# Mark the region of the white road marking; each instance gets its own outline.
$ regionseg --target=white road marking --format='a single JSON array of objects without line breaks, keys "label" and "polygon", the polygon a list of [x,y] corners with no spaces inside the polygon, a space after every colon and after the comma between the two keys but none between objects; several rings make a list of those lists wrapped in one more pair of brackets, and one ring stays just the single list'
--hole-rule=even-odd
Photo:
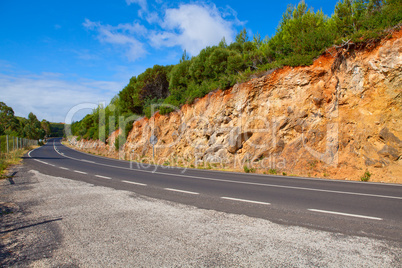
[{"label": "white road marking", "polygon": [[56,166],[52,164],[51,164],[47,164],[54,167]]},{"label": "white road marking", "polygon": [[[120,169],[131,170],[139,172],[150,173],[168,176],[181,177],[191,178],[196,179],[211,181],[215,181],[229,183],[258,186],[267,187],[279,188],[292,189],[310,191],[323,192],[339,194],[343,194],[361,196],[375,197],[393,199],[397,199],[402,200],[402,197],[370,194],[351,192],[337,191],[331,190],[317,189],[311,188],[297,187],[278,185],[271,184],[257,183],[241,181],[234,181],[222,179],[217,179],[205,177],[194,176],[179,174],[175,174],[159,172],[137,169],[128,168],[105,164],[99,163],[95,163],[95,164],[103,166],[115,168]],[[63,155],[64,157],[75,160],[80,161],[80,159],[74,158],[69,156]]]},{"label": "white road marking", "polygon": [[92,163],[95,164],[95,162],[83,159],[80,160],[88,163]]},{"label": "white road marking", "polygon": [[82,174],[88,174],[85,172],[74,170],[74,172]]},{"label": "white road marking", "polygon": [[143,186],[147,186],[147,184],[139,183],[130,181],[122,180],[122,182],[131,184],[136,185]]},{"label": "white road marking", "polygon": [[221,199],[223,199],[235,201],[244,202],[258,204],[267,205],[271,205],[270,203],[258,201],[248,200],[235,198],[227,197],[221,197]]},{"label": "white road marking", "polygon": [[187,191],[177,189],[169,188],[164,188],[164,190],[172,191],[177,192],[189,194],[196,195],[200,194],[199,193]]},{"label": "white road marking", "polygon": [[95,176],[100,178],[107,179],[111,180],[112,178],[104,176],[99,175],[95,175]]},{"label": "white road marking", "polygon": [[321,210],[313,209],[308,209],[309,211],[322,213],[331,214],[339,215],[343,216],[347,216],[361,218],[376,220],[383,220],[382,218],[367,216],[362,215],[352,214],[337,212]]},{"label": "white road marking", "polygon": [[61,169],[66,170],[70,170],[68,168],[62,167],[58,167]]}]

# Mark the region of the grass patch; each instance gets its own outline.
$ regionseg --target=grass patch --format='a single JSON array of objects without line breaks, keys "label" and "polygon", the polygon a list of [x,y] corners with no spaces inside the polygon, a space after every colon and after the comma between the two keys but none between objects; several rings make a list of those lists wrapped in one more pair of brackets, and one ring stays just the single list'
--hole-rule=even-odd
[{"label": "grass patch", "polygon": [[9,153],[1,153],[0,158],[0,178],[6,178],[6,174],[5,176],[6,170],[7,168],[12,165],[16,165],[20,163],[22,160],[22,156],[26,154],[28,151],[32,149],[33,148],[27,148],[25,149],[21,149],[13,151]]}]

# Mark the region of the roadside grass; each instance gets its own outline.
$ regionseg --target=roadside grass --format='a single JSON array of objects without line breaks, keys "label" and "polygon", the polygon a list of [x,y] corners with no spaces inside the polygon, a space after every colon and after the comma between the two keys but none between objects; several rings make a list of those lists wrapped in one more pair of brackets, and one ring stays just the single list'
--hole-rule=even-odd
[{"label": "roadside grass", "polygon": [[7,178],[7,170],[10,166],[20,164],[22,160],[22,156],[26,154],[29,151],[33,149],[33,147],[30,147],[26,148],[13,151],[9,153],[1,153],[0,156],[0,179],[4,179]]}]

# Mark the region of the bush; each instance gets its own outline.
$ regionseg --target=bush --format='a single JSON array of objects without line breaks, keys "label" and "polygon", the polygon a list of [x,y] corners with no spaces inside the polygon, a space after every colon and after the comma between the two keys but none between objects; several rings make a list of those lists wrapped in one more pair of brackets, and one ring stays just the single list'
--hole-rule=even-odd
[{"label": "bush", "polygon": [[253,173],[257,170],[254,168],[249,168],[246,164],[244,167],[244,172],[247,173]]},{"label": "bush", "polygon": [[369,181],[370,178],[372,174],[367,170],[366,171],[360,179],[365,182]]},{"label": "bush", "polygon": [[269,171],[269,175],[270,174],[274,175],[277,174],[277,170],[275,169],[269,169],[268,173]]},{"label": "bush", "polygon": [[116,137],[114,145],[115,145],[115,150],[118,151],[124,146],[126,139],[124,135],[120,134],[120,135]]}]

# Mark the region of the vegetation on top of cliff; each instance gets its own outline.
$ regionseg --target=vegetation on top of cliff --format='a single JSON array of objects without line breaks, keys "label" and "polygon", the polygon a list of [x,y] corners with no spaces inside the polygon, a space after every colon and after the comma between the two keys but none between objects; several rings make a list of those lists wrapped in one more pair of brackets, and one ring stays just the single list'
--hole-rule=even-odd
[{"label": "vegetation on top of cliff", "polygon": [[289,5],[282,18],[274,36],[263,39],[258,33],[251,38],[244,28],[236,37],[235,42],[227,44],[224,38],[219,45],[205,48],[196,56],[189,58],[185,51],[179,63],[171,66],[162,66],[156,65],[136,77],[132,77],[127,86],[123,88],[107,107],[99,107],[80,121],[72,123],[72,133],[83,138],[105,140],[110,133],[119,128],[123,129],[126,136],[131,129],[133,120],[142,115],[150,117],[157,107],[161,114],[165,114],[186,103],[190,103],[216,89],[226,89],[239,82],[246,81],[253,77],[262,75],[268,70],[285,66],[303,66],[312,64],[313,60],[327,49],[334,45],[366,42],[370,40],[377,40],[387,34],[386,30],[402,23],[402,2],[398,0],[340,0],[336,6],[332,16],[328,17],[320,10],[316,12],[302,1],[296,6]]}]

